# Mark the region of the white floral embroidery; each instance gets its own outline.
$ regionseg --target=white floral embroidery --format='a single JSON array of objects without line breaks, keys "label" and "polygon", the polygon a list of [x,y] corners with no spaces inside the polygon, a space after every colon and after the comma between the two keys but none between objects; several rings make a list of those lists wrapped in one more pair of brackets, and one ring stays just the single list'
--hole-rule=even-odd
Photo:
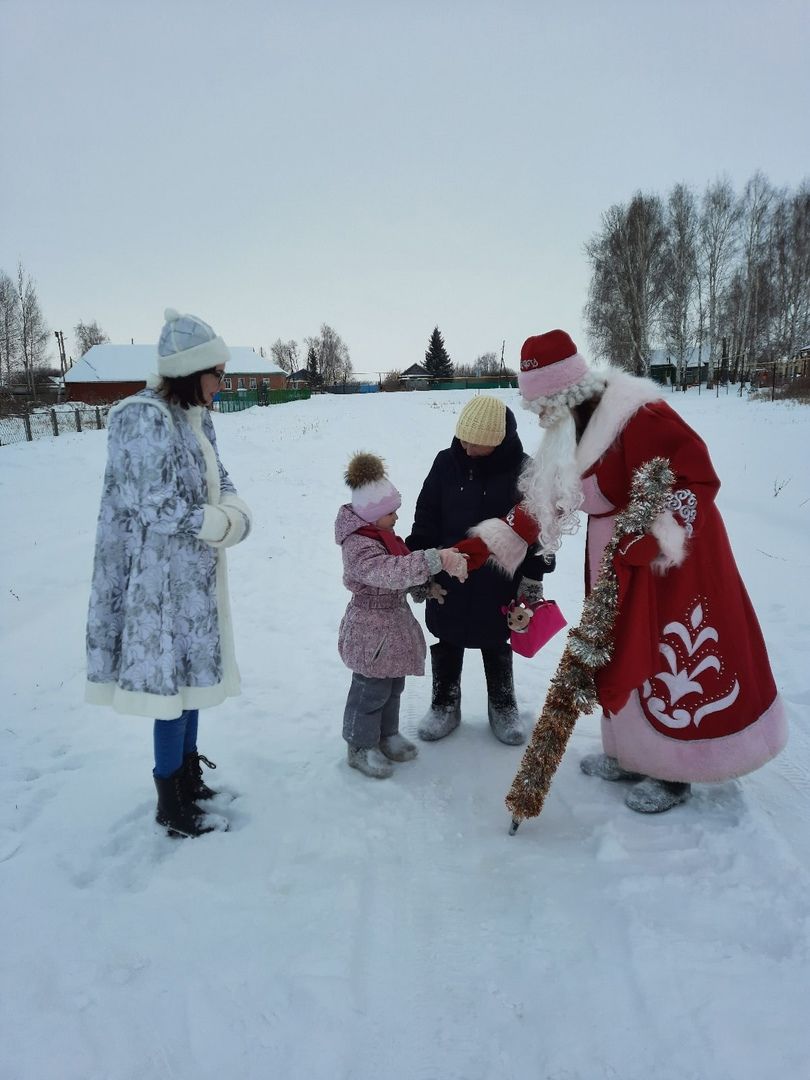
[{"label": "white floral embroidery", "polygon": [[678,514],[684,523],[684,530],[687,536],[691,537],[693,533],[693,526],[697,516],[697,499],[694,493],[689,489],[684,488],[672,492],[666,502],[665,509],[674,514]]},{"label": "white floral embroidery", "polygon": [[[693,724],[697,729],[704,717],[727,708],[734,703],[740,692],[740,685],[736,677],[723,696],[706,702],[704,687],[697,677],[707,671],[721,672],[721,663],[717,656],[706,649],[700,658],[696,655],[708,642],[718,642],[718,632],[713,626],[703,625],[705,620],[702,605],[698,602],[694,607],[689,618],[690,628],[678,621],[667,624],[663,629],[663,636],[675,639],[673,646],[663,640],[658,646],[670,671],[660,671],[653,677],[665,687],[669,702],[653,694],[652,681],[646,680],[642,691],[644,700],[651,714],[663,725],[672,729],[683,729]],[[689,695],[700,695],[693,713],[686,708],[674,708],[678,702]],[[678,652],[686,653],[686,660],[681,667]],[[694,667],[689,671],[689,665],[694,659]]]}]

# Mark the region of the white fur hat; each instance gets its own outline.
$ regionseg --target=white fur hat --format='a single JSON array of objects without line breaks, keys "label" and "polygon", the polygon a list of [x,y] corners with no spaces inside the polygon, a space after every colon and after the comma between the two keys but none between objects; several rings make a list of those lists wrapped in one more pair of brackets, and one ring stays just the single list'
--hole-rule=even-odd
[{"label": "white fur hat", "polygon": [[167,308],[164,313],[165,322],[158,344],[158,369],[161,376],[169,378],[180,378],[227,363],[230,358],[230,353],[225,343],[208,324],[193,315],[181,314],[172,308]]}]

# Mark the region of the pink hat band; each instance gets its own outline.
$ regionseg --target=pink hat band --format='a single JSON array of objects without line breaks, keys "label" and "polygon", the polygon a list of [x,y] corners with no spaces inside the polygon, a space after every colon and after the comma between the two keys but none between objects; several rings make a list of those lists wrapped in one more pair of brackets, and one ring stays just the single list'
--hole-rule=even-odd
[{"label": "pink hat band", "polygon": [[391,482],[386,478],[362,486],[354,490],[352,497],[352,507],[357,515],[367,522],[372,523],[398,510],[401,505],[401,495]]},{"label": "pink hat band", "polygon": [[521,360],[521,369],[518,375],[518,384],[522,397],[528,401],[549,397],[578,384],[590,371],[583,356],[577,352],[572,355],[555,362],[543,364],[539,361]]}]

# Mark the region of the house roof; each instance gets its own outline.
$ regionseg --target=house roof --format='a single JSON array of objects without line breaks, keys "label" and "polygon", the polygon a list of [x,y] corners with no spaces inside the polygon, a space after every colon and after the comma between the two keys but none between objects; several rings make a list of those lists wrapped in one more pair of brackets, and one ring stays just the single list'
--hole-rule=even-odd
[{"label": "house roof", "polygon": [[[147,377],[157,372],[157,345],[114,344],[105,343],[93,346],[65,375],[65,383],[124,382],[146,381]],[[248,347],[229,347],[231,360],[228,366],[228,374],[256,374],[261,375],[284,374],[283,370],[270,360]]]},{"label": "house roof", "polygon": [[422,365],[415,363],[401,373],[401,377],[430,377],[429,372]]},{"label": "house roof", "polygon": [[[676,366],[677,362],[675,358],[667,349],[652,349],[650,356],[650,366],[653,367],[665,365],[671,365]],[[687,368],[698,367],[699,360],[704,365],[708,364],[708,350],[704,348],[702,354],[702,358],[699,350],[695,348],[690,351],[687,356]]]},{"label": "house roof", "polygon": [[305,368],[304,369],[300,369],[294,372],[288,376],[289,380],[298,381],[308,380],[310,372]]}]

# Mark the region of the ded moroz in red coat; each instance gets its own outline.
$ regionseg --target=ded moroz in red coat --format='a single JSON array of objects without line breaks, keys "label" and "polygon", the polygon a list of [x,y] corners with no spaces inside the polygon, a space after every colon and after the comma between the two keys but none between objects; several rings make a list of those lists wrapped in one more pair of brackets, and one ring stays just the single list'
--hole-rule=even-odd
[{"label": "ded moroz in red coat", "polygon": [[651,529],[662,553],[652,566],[629,567],[617,556],[619,599],[614,658],[598,677],[599,698],[603,708],[602,733],[604,752],[617,758],[623,768],[661,779],[694,782],[723,781],[756,770],[782,750],[788,737],[785,710],[775,685],[760,627],[739,573],[715,499],[720,485],[704,442],[662,399],[655,383],[614,373],[576,448],[587,515],[586,586],[595,582],[604,549],[612,534],[614,514],[627,506],[634,469],[656,456],[667,458],[676,479],[668,507]]}]

